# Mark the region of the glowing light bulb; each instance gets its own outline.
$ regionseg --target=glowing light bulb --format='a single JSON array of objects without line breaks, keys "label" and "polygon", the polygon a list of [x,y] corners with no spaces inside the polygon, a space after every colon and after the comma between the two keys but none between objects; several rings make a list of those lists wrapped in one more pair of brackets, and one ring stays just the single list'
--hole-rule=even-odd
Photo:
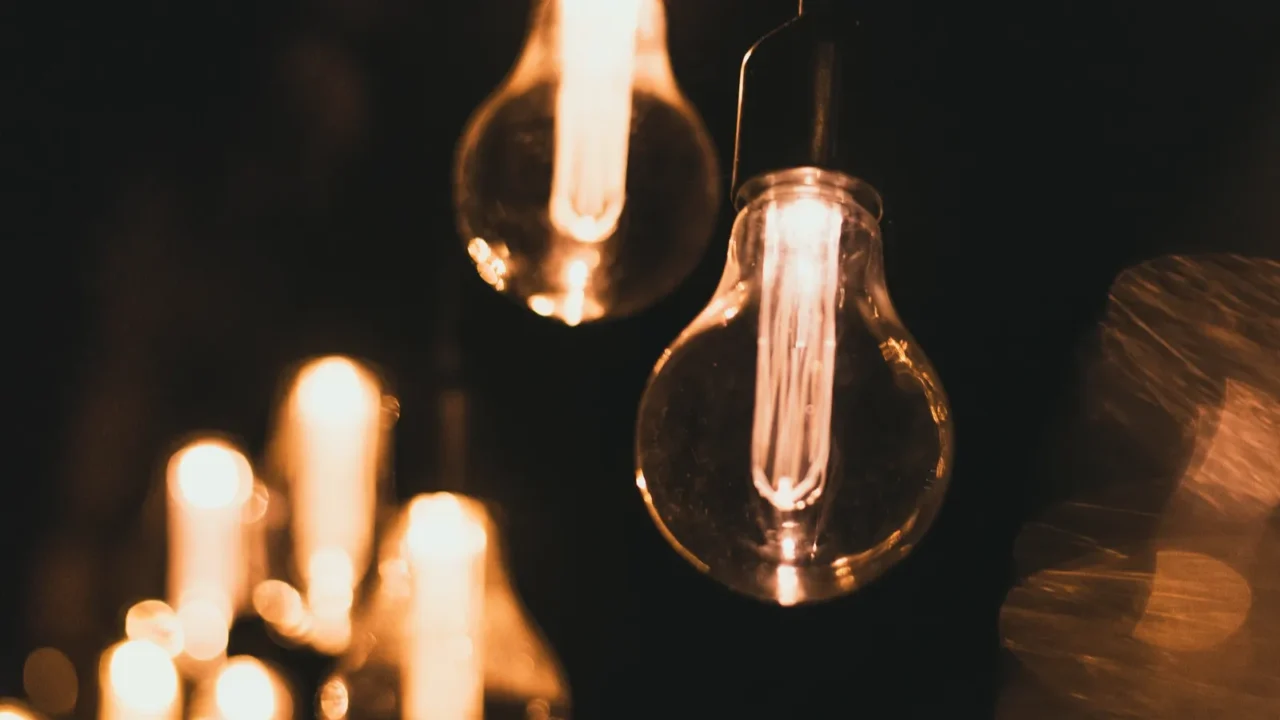
[{"label": "glowing light bulb", "polygon": [[481,277],[497,290],[517,298],[535,312],[570,325],[637,312],[674,290],[701,258],[713,226],[719,198],[716,158],[703,124],[676,84],[667,53],[665,12],[661,0],[542,0],[536,8],[524,51],[509,76],[473,116],[461,139],[454,178],[459,228]]},{"label": "glowing light bulb", "polygon": [[952,434],[946,397],[929,361],[898,318],[886,291],[882,265],[878,193],[844,174],[808,167],[764,174],[744,185],[724,276],[710,304],[664,354],[654,370],[641,404],[637,428],[638,484],[654,518],[674,546],[695,565],[735,590],[785,605],[821,600],[855,590],[905,555],[928,528],[942,500],[950,469]]},{"label": "glowing light bulb", "polygon": [[[253,603],[265,620],[287,639],[307,642],[322,652],[338,655],[350,640],[351,611],[356,600],[355,593],[369,566],[382,491],[385,487],[383,470],[394,412],[389,410],[379,381],[369,369],[348,357],[326,356],[307,363],[295,374],[275,431],[271,480],[277,484],[266,493],[269,531],[287,532],[289,539],[271,544],[277,550],[287,549],[289,557],[277,557],[272,564],[286,576],[266,578],[253,589]],[[278,513],[272,514],[269,503],[278,501]]]},{"label": "glowing light bulb", "polygon": [[358,623],[356,638],[335,674],[322,685],[317,704],[324,720],[461,720],[480,717],[567,718],[569,691],[553,652],[526,615],[510,583],[499,549],[497,530],[484,506],[471,498],[446,492],[415,497],[382,542],[377,588]]},{"label": "glowing light bulb", "polygon": [[[134,613],[132,627],[143,638],[181,649],[184,673],[203,673],[203,664],[221,657],[226,648],[229,630],[247,589],[247,566],[244,544],[243,508],[253,492],[253,471],[246,457],[231,445],[219,439],[203,439],[188,444],[171,458],[168,470],[168,524],[169,546],[168,605],[174,609],[181,633],[161,629],[161,624],[144,622],[144,616],[164,617],[155,604]],[[146,626],[168,638],[139,629]]]}]

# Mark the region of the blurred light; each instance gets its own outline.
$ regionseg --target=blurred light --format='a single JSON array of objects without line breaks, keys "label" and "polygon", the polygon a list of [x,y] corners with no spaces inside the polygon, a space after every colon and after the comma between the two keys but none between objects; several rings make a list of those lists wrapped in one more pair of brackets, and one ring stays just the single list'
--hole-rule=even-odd
[{"label": "blurred light", "polygon": [[23,670],[23,679],[24,691],[34,706],[47,713],[58,715],[70,713],[75,707],[78,696],[78,678],[74,666],[65,654],[53,648],[41,648],[31,653],[26,660]]},{"label": "blurred light", "polygon": [[329,356],[311,362],[298,371],[278,432],[281,472],[287,478],[293,540],[294,564],[309,616],[308,642],[323,653],[339,654],[351,639],[350,616],[354,592],[368,566],[372,544],[383,448],[385,411],[380,383],[372,373],[349,357]]},{"label": "blurred light", "polygon": [[347,358],[334,357],[323,359],[305,369],[300,375],[295,393],[299,408],[312,421],[348,426],[359,422],[369,415],[372,407],[370,397],[376,392],[359,366]]},{"label": "blurred light", "polygon": [[255,482],[252,493],[245,504],[244,509],[244,522],[250,524],[257,523],[265,517],[270,504],[270,493],[268,488],[260,482]]},{"label": "blurred light", "polygon": [[135,604],[127,611],[125,619],[125,634],[127,639],[150,641],[166,649],[172,658],[182,654],[184,642],[182,625],[176,613],[168,604],[160,600],[150,599]]},{"label": "blurred light", "polygon": [[319,704],[323,720],[340,720],[346,717],[349,707],[349,693],[345,682],[339,678],[334,678],[325,683],[320,691]]},{"label": "blurred light", "polygon": [[308,624],[308,612],[298,590],[286,582],[278,580],[268,580],[259,584],[255,589],[253,595],[253,606],[255,611],[278,632],[289,639],[302,639],[306,632]]},{"label": "blurred light", "polygon": [[198,597],[184,600],[180,605],[177,616],[183,629],[184,647],[185,653],[194,660],[206,661],[218,658],[227,648],[231,618],[214,602]]},{"label": "blurred light", "polygon": [[28,710],[20,703],[11,699],[0,699],[0,720],[36,720],[35,715]]},{"label": "blurred light", "polygon": [[243,456],[223,444],[214,442],[202,442],[186,447],[177,458],[176,477],[180,498],[193,507],[208,510],[223,508],[244,500],[251,489],[251,485],[245,482]]},{"label": "blurred light", "polygon": [[412,580],[412,606],[403,681],[404,705],[410,718],[469,718],[483,716],[484,664],[479,644],[483,637],[485,589],[486,519],[478,516],[474,508],[448,492],[419,496],[410,503],[405,540]]},{"label": "blurred light", "polygon": [[215,696],[217,709],[225,720],[272,720],[277,717],[277,703],[278,683],[271,672],[257,659],[242,656],[230,660],[220,673],[216,682]]},{"label": "blurred light", "polygon": [[110,720],[137,720],[159,718],[167,720],[178,717],[177,707],[180,689],[177,671],[167,651],[154,643],[146,641],[128,640],[113,646],[103,656],[101,685],[103,690],[101,717]]},{"label": "blurred light", "polygon": [[[230,626],[247,590],[251,565],[246,551],[245,506],[253,493],[254,473],[245,455],[223,440],[208,438],[189,443],[175,454],[169,464],[168,536],[169,540],[168,600],[181,626],[182,652],[197,664],[183,663],[182,670],[188,674],[205,672],[203,662],[217,659],[225,650]],[[160,643],[172,649],[174,643]]]}]

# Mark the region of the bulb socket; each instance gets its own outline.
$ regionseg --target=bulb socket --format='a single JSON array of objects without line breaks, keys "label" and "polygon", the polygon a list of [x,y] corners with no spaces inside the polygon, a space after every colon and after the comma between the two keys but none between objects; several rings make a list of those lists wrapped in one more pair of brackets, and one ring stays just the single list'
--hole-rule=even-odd
[{"label": "bulb socket", "polygon": [[869,54],[865,25],[831,2],[804,0],[801,15],[759,40],[745,56],[741,70],[737,128],[732,185],[735,206],[740,209],[747,201],[741,190],[756,176],[792,168],[809,167],[855,175],[855,162],[859,157],[859,140],[866,141],[865,123],[874,107],[862,97],[855,98],[854,88],[860,86],[849,69],[861,75],[874,67],[861,56]]}]

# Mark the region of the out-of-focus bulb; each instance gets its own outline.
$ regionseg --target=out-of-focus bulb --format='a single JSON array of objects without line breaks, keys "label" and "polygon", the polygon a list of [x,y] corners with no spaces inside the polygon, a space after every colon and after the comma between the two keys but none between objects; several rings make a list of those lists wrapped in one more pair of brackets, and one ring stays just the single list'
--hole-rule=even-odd
[{"label": "out-of-focus bulb", "polygon": [[383,395],[379,379],[362,364],[343,356],[327,356],[308,362],[294,375],[276,427],[266,513],[271,536],[288,535],[271,543],[276,576],[259,583],[253,590],[253,605],[275,630],[291,640],[306,641],[322,652],[339,655],[351,638],[350,617],[357,589],[369,566],[382,492],[386,489],[384,467],[395,404]]},{"label": "out-of-focus bulb", "polygon": [[654,370],[640,408],[637,433],[637,485],[668,540],[692,563],[735,590],[785,605],[816,601],[853,591],[905,555],[928,528],[942,500],[950,471],[952,433],[946,396],[929,361],[898,318],[885,288],[879,226],[880,200],[873,188],[840,173],[802,168],[763,175],[744,186],[724,276],[710,304],[664,354]]},{"label": "out-of-focus bulb", "polygon": [[481,277],[499,291],[515,297],[537,313],[571,325],[640,311],[673,290],[700,260],[712,229],[719,200],[717,159],[701,120],[680,92],[671,69],[666,44],[665,10],[660,0],[540,0],[523,53],[507,79],[475,113],[461,139],[454,179],[459,228]]},{"label": "out-of-focus bulb", "polygon": [[168,526],[169,548],[168,605],[174,609],[182,633],[162,641],[158,637],[146,636],[166,646],[180,646],[184,673],[201,673],[205,664],[221,657],[227,646],[229,628],[246,593],[247,577],[243,519],[244,505],[253,492],[253,471],[246,457],[230,444],[218,439],[203,439],[188,444],[171,458],[168,468]]},{"label": "out-of-focus bulb", "polygon": [[360,631],[336,673],[323,684],[317,703],[323,720],[472,720],[478,718],[530,718],[546,720],[568,717],[569,691],[553,652],[524,611],[509,582],[507,571],[497,546],[498,533],[484,506],[473,499],[448,493],[434,493],[415,497],[381,546],[377,589],[357,627]]}]

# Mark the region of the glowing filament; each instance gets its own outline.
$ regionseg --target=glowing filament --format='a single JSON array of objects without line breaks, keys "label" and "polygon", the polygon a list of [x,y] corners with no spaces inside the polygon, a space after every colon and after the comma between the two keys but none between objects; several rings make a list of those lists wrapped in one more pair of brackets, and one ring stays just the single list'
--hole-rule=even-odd
[{"label": "glowing filament", "polygon": [[410,506],[405,542],[412,580],[412,600],[402,678],[404,695],[403,716],[404,720],[480,720],[483,716],[484,668],[482,654],[485,607],[485,557],[487,538],[484,522],[454,496],[442,493],[417,497]]},{"label": "glowing filament", "polygon": [[349,642],[352,593],[370,559],[382,439],[381,389],[369,373],[350,359],[328,356],[302,369],[291,395],[283,436],[286,440],[285,457],[292,499],[294,544],[298,569],[303,576],[306,600],[312,615],[312,642],[326,652],[339,652]]},{"label": "glowing filament", "polygon": [[252,492],[253,474],[248,461],[241,453],[221,441],[207,440],[188,445],[172,457],[168,471],[169,564],[168,583],[169,605],[174,608],[181,631],[179,645],[189,659],[207,661],[220,657],[226,648],[228,631],[245,588],[245,562],[242,525],[243,507]]},{"label": "glowing filament", "polygon": [[781,511],[797,510],[815,501],[824,490],[830,453],[836,337],[836,317],[839,288],[839,257],[842,216],[840,207],[816,196],[777,201],[767,209],[764,221],[763,289],[760,308],[752,447],[753,482],[761,495]]},{"label": "glowing filament", "polygon": [[180,715],[180,686],[177,672],[168,652],[163,648],[147,641],[129,640],[113,646],[103,654],[100,669],[101,698],[99,712],[99,720],[177,720]]},{"label": "glowing filament", "polygon": [[560,231],[581,242],[599,242],[613,233],[624,207],[632,107],[633,74],[642,0],[559,0],[559,42],[561,75],[556,99],[554,167],[549,211],[552,224]]}]

